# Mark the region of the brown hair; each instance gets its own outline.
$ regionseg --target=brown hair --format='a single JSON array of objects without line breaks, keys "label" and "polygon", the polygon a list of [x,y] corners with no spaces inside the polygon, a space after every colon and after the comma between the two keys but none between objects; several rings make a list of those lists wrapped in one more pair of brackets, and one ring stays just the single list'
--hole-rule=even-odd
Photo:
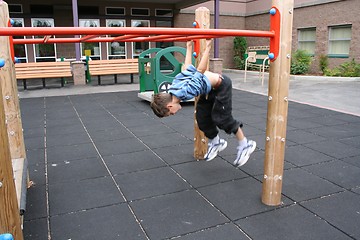
[{"label": "brown hair", "polygon": [[167,106],[172,100],[172,95],[168,93],[164,92],[156,94],[155,94],[152,99],[152,101],[150,104],[151,107],[155,115],[159,117],[160,118],[167,116],[168,116],[169,110]]}]

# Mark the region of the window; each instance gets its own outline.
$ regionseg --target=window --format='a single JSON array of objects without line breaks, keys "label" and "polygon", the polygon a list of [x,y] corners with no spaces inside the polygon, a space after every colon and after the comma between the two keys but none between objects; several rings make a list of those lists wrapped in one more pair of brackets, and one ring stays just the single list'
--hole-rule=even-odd
[{"label": "window", "polygon": [[10,4],[8,5],[9,11],[9,13],[23,13],[22,6],[21,4]]},{"label": "window", "polygon": [[156,9],[155,11],[155,15],[158,17],[172,17],[173,15],[173,13],[171,9]]},{"label": "window", "polygon": [[300,29],[298,32],[298,49],[303,50],[304,50],[311,55],[313,55],[315,54],[316,36],[316,29],[314,28],[310,28],[306,29]]},{"label": "window", "polygon": [[347,57],[349,56],[351,37],[351,25],[345,25],[347,26],[342,26],[330,27],[329,30],[329,49],[328,53],[330,57]]},{"label": "window", "polygon": [[99,15],[99,8],[96,6],[78,6],[78,12],[79,16],[83,16],[83,17],[95,15]]},{"label": "window", "polygon": [[[54,44],[36,44],[34,45],[35,53],[35,61],[38,62],[43,62],[56,61],[56,45]],[[49,18],[33,18],[35,19],[31,19],[32,28],[33,27],[54,27],[54,20]],[[34,38],[42,38],[45,36],[37,36]]]},{"label": "window", "polygon": [[115,7],[106,7],[106,15],[125,15],[125,8]]},{"label": "window", "polygon": [[[101,51],[100,44],[97,42],[83,42],[85,43],[81,43],[81,52],[82,56],[88,56],[92,59],[95,60],[99,60],[101,55]],[[100,26],[100,22],[99,19],[79,19],[79,27],[98,27]]]},{"label": "window", "polygon": [[[15,56],[21,63],[27,62],[27,58],[26,45],[24,44],[15,44],[14,46],[14,50]],[[20,18],[13,18],[14,22],[13,27],[24,27],[24,19]],[[13,36],[14,39],[24,38],[26,37],[20,36]]]},{"label": "window", "polygon": [[132,8],[131,11],[131,15],[134,16],[148,16],[151,14],[149,14],[150,12],[148,8]]},{"label": "window", "polygon": [[[144,51],[148,49],[149,49],[149,42],[133,42],[132,45],[132,50],[133,58],[136,57],[137,57]],[[148,20],[131,20],[131,26],[134,27],[150,27],[150,21]]]},{"label": "window", "polygon": [[[113,59],[126,58],[126,46],[125,42],[121,42],[113,41],[115,42],[111,42],[107,43],[108,59]],[[115,19],[113,20],[109,19],[107,20],[106,21],[106,26],[109,27],[125,27],[125,20],[121,20]],[[111,37],[116,37],[119,35],[111,35]]]}]

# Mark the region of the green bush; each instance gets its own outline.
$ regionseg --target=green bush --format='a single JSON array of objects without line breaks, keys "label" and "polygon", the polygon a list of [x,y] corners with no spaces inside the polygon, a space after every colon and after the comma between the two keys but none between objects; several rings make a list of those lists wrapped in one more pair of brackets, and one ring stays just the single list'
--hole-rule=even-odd
[{"label": "green bush", "polygon": [[328,60],[328,56],[322,54],[322,55],[319,56],[319,64],[320,70],[324,75],[325,73],[325,72],[328,68],[328,64],[329,64]]},{"label": "green bush", "polygon": [[236,68],[241,69],[245,69],[245,61],[244,57],[247,47],[247,42],[245,37],[235,37],[233,42],[234,44],[233,51],[234,49],[234,63]]},{"label": "green bush", "polygon": [[354,59],[350,60],[352,61],[346,62],[337,67],[333,69],[326,69],[325,71],[325,75],[327,76],[331,76],[350,77],[360,77],[360,64],[355,62],[355,60]]},{"label": "green bush", "polygon": [[311,62],[311,57],[306,51],[302,50],[297,50],[293,56],[291,62],[291,64],[290,73],[296,75],[304,74],[308,72]]}]

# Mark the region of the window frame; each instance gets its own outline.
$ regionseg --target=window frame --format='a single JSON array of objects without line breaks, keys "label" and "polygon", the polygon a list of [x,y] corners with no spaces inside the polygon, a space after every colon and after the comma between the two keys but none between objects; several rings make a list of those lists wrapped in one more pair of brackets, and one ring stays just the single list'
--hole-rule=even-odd
[{"label": "window frame", "polygon": [[[54,43],[52,44],[46,44],[47,46],[49,45],[53,45],[54,47],[54,56],[47,56],[43,57],[39,56],[39,58],[36,53],[37,51],[37,46],[39,45],[39,49],[40,47],[41,46],[46,46],[43,44],[37,44],[33,44],[34,54],[34,58],[35,62],[38,62],[38,60],[52,60],[56,61],[57,57],[57,53],[56,44]],[[34,26],[35,21],[43,20],[44,21],[49,21],[51,26],[49,27],[55,27],[55,22],[54,18],[31,18],[31,27],[36,27],[38,26]],[[33,38],[36,38],[40,36],[38,36],[33,36]],[[46,62],[48,61],[44,61]]]},{"label": "window frame", "polygon": [[[23,62],[27,63],[28,61],[28,55],[27,48],[27,44],[21,44],[21,46],[23,46],[25,54],[25,57],[20,57],[15,55],[15,57],[19,60],[21,61],[19,62]],[[25,23],[24,18],[12,18],[14,21],[14,23],[17,21],[21,22],[21,27],[24,27],[25,25]],[[19,38],[25,39],[25,36],[13,36],[14,39]],[[16,51],[16,44],[14,47],[14,51]],[[12,26],[15,27],[17,26],[14,26],[15,24]],[[24,61],[21,60],[26,60]]]},{"label": "window frame", "polygon": [[[310,56],[314,56],[315,55],[316,47],[316,27],[308,27],[306,28],[299,28],[298,30],[297,45],[297,49],[302,50],[303,50],[307,51]],[[300,39],[301,33],[307,31],[314,31],[315,35],[315,38],[312,40],[302,40]],[[303,49],[300,47],[301,43],[313,43],[314,45],[314,52],[309,52],[305,49]]]},{"label": "window frame", "polygon": [[[349,58],[350,52],[351,43],[352,37],[352,24],[347,24],[345,25],[340,25],[328,26],[328,52],[327,54],[329,58]],[[348,53],[340,53],[342,54],[332,53],[330,52],[331,48],[331,43],[337,42],[341,42],[339,41],[348,41]],[[339,29],[342,28],[349,28],[350,30],[350,38],[338,39],[332,39],[331,36],[333,29]]]},{"label": "window frame", "polygon": [[[107,59],[116,59],[121,58],[125,59],[127,56],[127,43],[125,42],[119,42],[120,45],[124,44],[124,54],[110,54],[110,49],[112,45],[115,42],[109,42],[106,44],[107,50]],[[106,19],[106,27],[112,27],[107,25],[110,23],[108,22],[113,21],[119,21],[123,22],[123,27],[126,27],[126,20],[124,19]],[[113,35],[112,35],[110,36],[117,37]]]}]

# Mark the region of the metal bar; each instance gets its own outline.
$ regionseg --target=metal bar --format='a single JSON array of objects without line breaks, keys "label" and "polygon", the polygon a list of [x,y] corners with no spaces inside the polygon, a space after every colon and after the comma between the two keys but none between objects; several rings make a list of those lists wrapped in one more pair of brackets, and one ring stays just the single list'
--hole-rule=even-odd
[{"label": "metal bar", "polygon": [[273,38],[275,35],[275,31],[243,30],[221,29],[210,29],[188,28],[158,28],[119,27],[64,27],[42,28],[24,27],[20,28],[16,28],[0,27],[0,36],[34,36],[41,35],[39,36],[50,35],[105,35],[128,34],[135,34],[144,36],[149,35],[180,35],[184,36],[201,35],[206,35],[222,37],[231,36],[263,37]]}]

